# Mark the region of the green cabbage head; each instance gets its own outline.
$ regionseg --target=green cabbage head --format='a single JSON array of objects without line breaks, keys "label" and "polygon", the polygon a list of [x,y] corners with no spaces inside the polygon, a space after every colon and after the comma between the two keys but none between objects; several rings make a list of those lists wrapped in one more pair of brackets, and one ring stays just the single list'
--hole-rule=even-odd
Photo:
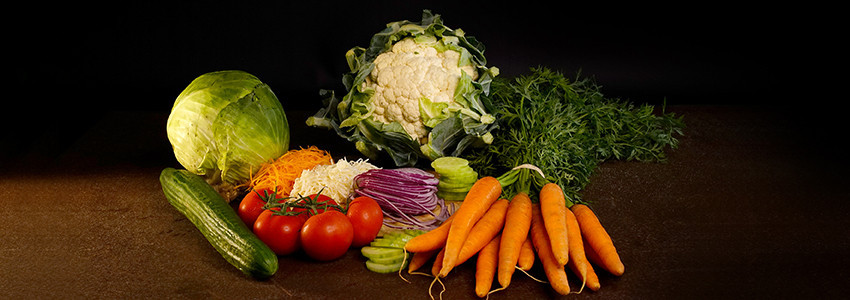
[{"label": "green cabbage head", "polygon": [[285,113],[280,102],[270,88],[253,75],[240,70],[227,70],[203,74],[191,82],[178,96],[173,106],[167,121],[167,136],[173,148],[176,159],[184,168],[196,174],[203,176],[211,183],[221,183],[235,186],[247,182],[253,172],[257,171],[261,164],[278,158],[288,150],[290,137],[289,128]]}]

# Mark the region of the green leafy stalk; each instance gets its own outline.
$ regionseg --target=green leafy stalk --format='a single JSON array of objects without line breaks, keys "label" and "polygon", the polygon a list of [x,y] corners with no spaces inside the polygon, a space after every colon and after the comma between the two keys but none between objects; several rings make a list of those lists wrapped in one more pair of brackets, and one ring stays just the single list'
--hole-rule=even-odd
[{"label": "green leafy stalk", "polygon": [[[494,140],[490,146],[465,153],[463,157],[482,175],[503,176],[515,167],[524,164],[531,164],[540,168],[545,175],[545,180],[557,183],[563,188],[566,198],[575,203],[585,202],[580,197],[580,190],[585,187],[596,167],[602,162],[610,159],[660,162],[666,160],[665,148],[677,148],[678,142],[676,135],[681,135],[684,124],[681,118],[671,113],[656,114],[650,105],[637,106],[629,102],[604,97],[599,86],[589,79],[578,76],[572,81],[560,73],[543,67],[531,69],[530,74],[512,79],[498,78],[491,84],[491,102],[495,108],[494,115],[498,117],[499,129],[493,132]],[[504,194],[510,196],[530,186],[526,183],[506,185]],[[542,180],[524,174],[520,180]]]}]

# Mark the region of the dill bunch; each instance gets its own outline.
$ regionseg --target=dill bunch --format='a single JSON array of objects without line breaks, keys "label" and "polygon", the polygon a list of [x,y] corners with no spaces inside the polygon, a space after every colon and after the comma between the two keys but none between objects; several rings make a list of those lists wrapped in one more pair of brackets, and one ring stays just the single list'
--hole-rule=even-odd
[{"label": "dill bunch", "polygon": [[[679,144],[676,135],[682,135],[684,124],[681,118],[671,113],[655,114],[653,105],[638,105],[617,99],[606,98],[600,91],[600,86],[590,79],[577,75],[572,81],[559,72],[543,67],[532,68],[530,74],[518,76],[512,79],[498,78],[492,82],[489,100],[499,124],[491,145],[466,152],[462,155],[480,175],[497,177],[522,164],[532,164],[544,171],[547,181],[557,183],[563,188],[566,198],[574,203],[584,203],[579,193],[587,184],[592,173],[601,162],[611,159],[650,162],[666,161],[665,147],[675,148]],[[520,181],[505,188],[504,194],[511,197],[520,190],[534,197],[534,193],[527,192],[533,185],[539,188],[540,180],[535,181],[534,174],[520,174]]]}]

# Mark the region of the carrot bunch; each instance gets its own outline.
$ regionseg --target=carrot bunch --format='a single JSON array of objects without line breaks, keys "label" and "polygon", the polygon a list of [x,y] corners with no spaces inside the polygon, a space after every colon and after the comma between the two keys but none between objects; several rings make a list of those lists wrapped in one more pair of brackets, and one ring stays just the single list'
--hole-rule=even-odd
[{"label": "carrot bunch", "polygon": [[[474,184],[459,208],[452,216],[437,228],[408,241],[404,248],[413,255],[407,271],[412,274],[422,267],[429,261],[433,262],[430,274],[437,281],[447,276],[453,268],[475,257],[475,292],[478,297],[483,297],[509,286],[515,270],[529,271],[535,262],[539,261],[550,286],[559,294],[566,295],[571,292],[567,276],[567,269],[578,277],[582,284],[595,292],[600,286],[594,265],[616,276],[623,275],[624,267],[610,237],[592,210],[584,204],[574,204],[567,202],[560,187],[554,183],[545,183],[539,191],[539,200],[535,202],[525,192],[518,192],[509,200],[501,198],[502,186],[497,178],[484,176]],[[494,280],[500,284],[499,288],[491,290]]]}]

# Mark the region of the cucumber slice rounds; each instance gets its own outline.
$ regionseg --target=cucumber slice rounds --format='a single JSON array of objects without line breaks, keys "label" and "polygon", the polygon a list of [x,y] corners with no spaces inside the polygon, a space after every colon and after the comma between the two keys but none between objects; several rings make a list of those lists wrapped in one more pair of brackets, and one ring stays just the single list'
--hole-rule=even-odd
[{"label": "cucumber slice rounds", "polygon": [[389,233],[381,237],[376,238],[369,246],[365,246],[361,248],[361,254],[367,258],[366,265],[368,270],[379,273],[390,273],[397,272],[406,266],[408,262],[410,254],[405,254],[403,247],[412,238],[425,232],[416,230],[406,230],[401,232]]},{"label": "cucumber slice rounds", "polygon": [[471,187],[478,179],[478,173],[469,166],[469,162],[465,159],[457,157],[441,157],[432,161],[431,165],[439,176],[438,190],[437,195],[445,200],[454,201],[462,201]]}]

